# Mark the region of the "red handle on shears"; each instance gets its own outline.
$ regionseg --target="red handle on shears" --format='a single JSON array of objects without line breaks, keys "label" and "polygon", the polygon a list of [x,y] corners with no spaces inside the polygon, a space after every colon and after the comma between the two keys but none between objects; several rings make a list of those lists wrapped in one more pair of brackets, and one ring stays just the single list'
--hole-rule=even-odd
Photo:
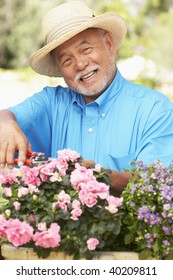
[{"label": "red handle on shears", "polygon": [[[27,157],[24,163],[24,165],[28,166],[32,166],[32,160],[33,158],[37,153],[30,150],[27,150],[27,154],[26,155]],[[14,158],[14,164],[17,165],[18,165],[18,158]]]},{"label": "red handle on shears", "polygon": [[[35,152],[28,150],[27,151],[26,157],[27,155],[27,157],[24,163],[24,165],[29,166],[29,167],[41,165],[48,161],[50,159],[44,154],[46,153],[39,152]],[[18,158],[14,158],[14,164],[18,165]]]}]

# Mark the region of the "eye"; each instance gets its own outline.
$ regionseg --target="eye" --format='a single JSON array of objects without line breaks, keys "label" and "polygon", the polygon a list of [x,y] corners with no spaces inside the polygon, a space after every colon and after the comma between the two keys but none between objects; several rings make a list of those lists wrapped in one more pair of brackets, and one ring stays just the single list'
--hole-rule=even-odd
[{"label": "eye", "polygon": [[66,67],[70,65],[72,61],[73,60],[69,57],[68,57],[62,60],[62,66]]},{"label": "eye", "polygon": [[90,54],[92,52],[93,48],[91,47],[86,47],[88,48],[84,48],[82,51],[83,54]]}]

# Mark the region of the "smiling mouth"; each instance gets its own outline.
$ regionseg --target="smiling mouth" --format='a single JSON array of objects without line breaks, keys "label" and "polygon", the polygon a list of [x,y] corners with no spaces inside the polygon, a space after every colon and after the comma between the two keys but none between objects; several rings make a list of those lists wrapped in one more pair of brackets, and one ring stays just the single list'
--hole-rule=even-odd
[{"label": "smiling mouth", "polygon": [[81,80],[82,82],[87,80],[94,76],[96,74],[97,70],[94,70],[89,73],[80,78],[80,82]]}]

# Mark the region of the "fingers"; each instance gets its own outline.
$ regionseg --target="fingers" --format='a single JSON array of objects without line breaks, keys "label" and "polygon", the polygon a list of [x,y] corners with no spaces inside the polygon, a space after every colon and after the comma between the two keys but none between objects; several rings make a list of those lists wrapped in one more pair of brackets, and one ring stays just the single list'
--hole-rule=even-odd
[{"label": "fingers", "polygon": [[8,165],[9,169],[12,169],[14,165],[14,161],[15,147],[15,146],[11,144],[7,146],[6,153],[6,162]]},{"label": "fingers", "polygon": [[90,168],[94,166],[95,166],[95,162],[92,160],[81,160],[80,163],[82,165],[86,167],[86,168]]},{"label": "fingers", "polygon": [[1,169],[5,167],[5,165],[9,165],[8,166],[11,170],[14,166],[14,158],[16,151],[18,154],[17,164],[20,166],[24,164],[26,160],[27,150],[30,149],[31,151],[31,146],[29,142],[27,140],[24,134],[20,133],[21,134],[17,134],[16,137],[11,137],[6,140],[3,139],[3,140],[0,145],[0,167]]},{"label": "fingers", "polygon": [[31,149],[31,145],[28,143],[27,145],[23,144],[19,144],[17,148],[16,146],[11,144],[3,143],[0,148],[0,167],[1,169],[5,167],[6,163],[8,165],[9,169],[12,169],[14,166],[14,156],[17,151],[18,153],[18,159],[17,161],[19,166],[21,166],[25,163],[26,159],[27,150],[30,149]]},{"label": "fingers", "polygon": [[8,147],[7,143],[3,143],[2,145],[1,143],[0,150],[0,167],[1,169],[5,167],[6,159],[6,157],[7,145]]},{"label": "fingers", "polygon": [[0,149],[0,167],[3,168],[4,168],[7,163],[9,165],[7,166],[11,169],[12,169],[14,164],[14,160],[15,146],[7,143],[6,141],[5,143],[1,144]]},{"label": "fingers", "polygon": [[18,162],[21,166],[25,161],[28,148],[32,149],[31,148],[31,146],[28,141],[26,137],[20,128],[16,121],[14,117],[11,113],[8,112],[8,114],[6,114],[8,121],[3,121],[3,119],[0,123],[0,168],[4,168],[6,164],[7,164],[10,169],[13,168],[14,164],[14,156],[17,151],[18,153]]},{"label": "fingers", "polygon": [[26,160],[27,150],[32,150],[31,147],[30,143],[28,142],[27,141],[27,145],[19,145],[18,152],[18,166],[20,166],[24,165],[24,164]]}]

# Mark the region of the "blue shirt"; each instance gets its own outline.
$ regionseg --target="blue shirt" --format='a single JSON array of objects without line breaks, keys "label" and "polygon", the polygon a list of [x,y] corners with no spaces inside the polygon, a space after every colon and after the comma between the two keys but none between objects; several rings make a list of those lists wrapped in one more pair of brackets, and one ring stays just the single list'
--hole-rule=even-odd
[{"label": "blue shirt", "polygon": [[52,157],[57,157],[57,151],[66,148],[78,151],[82,155],[84,159],[91,159],[103,166],[116,170],[130,169],[129,162],[139,159],[148,164],[159,158],[163,164],[169,165],[173,159],[173,103],[165,96],[158,92],[130,82],[123,78],[117,69],[116,76],[111,84],[102,95],[100,95],[93,103],[85,104],[83,97],[69,88],[65,88],[60,86],[54,87],[46,87],[40,92],[35,94],[20,104],[10,108],[15,115],[18,122],[31,144],[33,151],[41,151]]}]

